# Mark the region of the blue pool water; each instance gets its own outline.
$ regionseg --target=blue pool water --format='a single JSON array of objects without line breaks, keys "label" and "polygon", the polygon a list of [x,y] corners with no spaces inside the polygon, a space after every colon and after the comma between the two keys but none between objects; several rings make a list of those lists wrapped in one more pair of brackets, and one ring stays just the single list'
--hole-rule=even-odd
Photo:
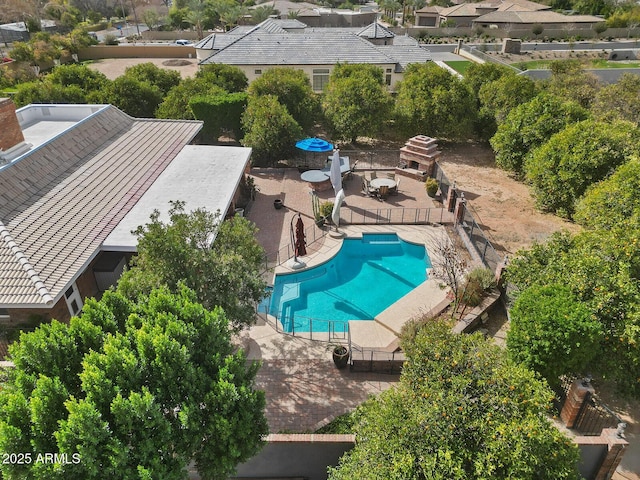
[{"label": "blue pool water", "polygon": [[299,272],[276,275],[269,310],[281,323],[284,331],[309,332],[311,322],[313,332],[328,331],[331,326],[330,321],[370,320],[426,280],[426,270],[431,264],[424,246],[408,243],[398,238],[396,234],[363,234],[361,239],[345,239],[338,254],[327,262],[316,267]]}]

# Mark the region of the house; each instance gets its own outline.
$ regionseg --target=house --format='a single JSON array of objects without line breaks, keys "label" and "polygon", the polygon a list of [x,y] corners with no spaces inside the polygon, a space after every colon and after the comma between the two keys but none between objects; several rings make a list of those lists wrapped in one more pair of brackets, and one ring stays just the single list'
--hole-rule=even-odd
[{"label": "house", "polygon": [[499,28],[508,31],[513,29],[526,30],[531,30],[534,25],[540,25],[547,29],[591,29],[594,25],[602,23],[606,20],[602,18],[589,15],[565,15],[551,11],[498,11],[489,13],[476,18],[472,23],[473,27],[492,28]]},{"label": "house", "polygon": [[145,223],[154,209],[159,209],[162,219],[167,219],[170,200],[184,200],[188,211],[200,207],[229,214],[233,213],[241,179],[248,165],[251,149],[245,148],[189,145],[201,128],[203,123],[196,121],[136,119],[110,105],[30,105],[17,110],[10,99],[0,99],[0,120],[3,126],[0,136],[0,300],[0,322],[16,324],[31,318],[67,320],[81,309],[85,298],[97,295],[116,281],[129,257],[136,252],[137,241],[130,231]]},{"label": "house", "polygon": [[439,27],[445,24],[456,27],[489,28],[508,30],[516,29],[525,30],[530,30],[533,25],[539,24],[549,29],[563,29],[567,28],[576,29],[585,28],[590,29],[593,25],[603,22],[602,18],[586,15],[580,15],[570,16],[551,11],[549,6],[526,0],[490,0],[482,3],[461,3],[445,8],[431,6],[420,9],[415,12],[415,25],[419,27]]},{"label": "house", "polygon": [[328,81],[333,67],[338,63],[362,63],[374,65],[383,69],[387,85],[392,91],[401,78],[406,66],[411,63],[423,63],[431,61],[431,53],[411,37],[397,37],[388,29],[376,22],[363,28],[293,28],[285,29],[281,21],[270,19],[243,33],[234,32],[232,40],[226,39],[218,44],[220,48],[205,49],[209,46],[214,47],[217,39],[205,40],[196,46],[199,58],[203,57],[209,52],[205,59],[200,61],[200,65],[215,64],[225,64],[237,66],[244,72],[250,83],[268,69],[280,66],[284,66],[302,70],[308,75],[314,91],[321,92]]}]

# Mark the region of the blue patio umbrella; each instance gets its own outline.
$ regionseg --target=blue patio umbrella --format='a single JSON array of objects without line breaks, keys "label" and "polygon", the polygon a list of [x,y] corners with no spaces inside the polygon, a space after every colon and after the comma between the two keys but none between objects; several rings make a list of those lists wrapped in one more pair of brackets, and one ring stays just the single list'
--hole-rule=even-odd
[{"label": "blue patio umbrella", "polygon": [[299,141],[295,144],[296,148],[309,152],[327,152],[333,150],[333,144],[330,143],[323,139],[315,137],[311,137]]}]

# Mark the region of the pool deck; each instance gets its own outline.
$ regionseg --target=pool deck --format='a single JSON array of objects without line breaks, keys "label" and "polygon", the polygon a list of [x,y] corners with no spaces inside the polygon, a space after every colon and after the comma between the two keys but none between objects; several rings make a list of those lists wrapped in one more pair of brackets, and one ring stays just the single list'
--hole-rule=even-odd
[{"label": "pool deck", "polygon": [[[359,373],[335,369],[326,342],[291,336],[276,331],[273,323],[264,318],[259,318],[257,324],[241,334],[237,340],[246,350],[249,359],[260,360],[262,364],[255,385],[266,392],[266,416],[272,433],[285,432],[300,433],[313,431],[339,415],[350,411],[369,397],[392,387],[400,376],[381,373]],[[312,208],[309,188],[295,169],[255,169],[251,173],[259,190],[256,201],[249,206],[245,215],[259,227],[258,240],[269,254],[290,244],[290,224],[299,211],[307,227],[312,224]],[[446,295],[433,280],[429,280],[379,315],[376,322],[351,322],[350,330],[353,344],[382,350],[397,348],[397,332],[403,323],[413,316],[421,314],[438,305]],[[361,171],[344,186],[347,204],[352,208],[366,209],[404,207],[434,207],[427,195],[421,182],[403,178],[399,194],[384,202],[361,195]],[[347,226],[339,228],[348,236],[358,236],[365,232],[397,232],[404,240],[427,245],[446,235],[444,228],[400,225],[384,226],[367,225],[363,226]],[[300,258],[309,266],[323,263],[338,252],[342,239],[327,235],[308,245],[308,255]],[[276,197],[282,199],[286,208],[274,210],[273,201]],[[321,200],[333,199],[333,191],[319,193]],[[276,268],[276,272],[292,271],[285,264]]]}]

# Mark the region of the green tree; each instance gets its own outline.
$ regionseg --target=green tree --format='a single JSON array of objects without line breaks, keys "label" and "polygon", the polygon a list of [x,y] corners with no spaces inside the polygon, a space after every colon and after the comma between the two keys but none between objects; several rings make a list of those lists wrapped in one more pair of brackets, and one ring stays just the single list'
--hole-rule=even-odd
[{"label": "green tree", "polygon": [[110,80],[103,74],[93,70],[82,64],[68,64],[66,65],[60,65],[53,69],[46,77],[46,81],[66,87],[73,85],[77,86],[86,94],[98,90],[104,89]]},{"label": "green tree", "polygon": [[186,78],[170,90],[156,110],[155,114],[157,118],[174,119],[184,119],[193,120],[195,117],[188,103],[195,97],[205,95],[220,95],[227,92],[219,86],[211,85],[205,80],[200,78]]},{"label": "green tree", "polygon": [[511,311],[511,321],[507,339],[507,345],[509,353],[513,359],[536,371],[552,385],[558,384],[560,375],[571,374],[578,374],[586,372],[592,361],[601,353],[599,348],[602,335],[602,324],[592,314],[588,307],[575,297],[568,286],[552,284],[544,287],[534,286],[521,292]]},{"label": "green tree", "polygon": [[289,113],[304,130],[309,129],[314,123],[319,113],[319,102],[311,87],[309,77],[301,70],[285,67],[268,69],[250,85],[248,91],[250,95],[275,95],[279,102],[286,107]]},{"label": "green tree", "polygon": [[506,118],[490,141],[496,155],[496,163],[499,167],[512,172],[517,176],[523,176],[525,161],[532,151],[546,142],[554,134],[565,128],[566,126],[587,118],[587,111],[575,103],[566,101],[560,98],[543,92],[529,101],[518,106],[509,113]]},{"label": "green tree", "polygon": [[169,213],[170,222],[166,223],[160,220],[158,211],[154,212],[146,225],[138,227],[135,232],[138,237],[138,255],[131,261],[134,267],[124,273],[118,284],[118,290],[130,298],[136,298],[161,285],[166,285],[173,291],[178,291],[182,282],[196,293],[199,302],[207,308],[222,307],[234,330],[239,330],[255,322],[255,304],[264,298],[266,285],[262,277],[264,251],[255,239],[256,227],[243,216],[224,221],[219,212],[213,213],[200,209],[185,213],[183,202],[171,202]]},{"label": "green tree", "polygon": [[543,88],[550,93],[566,100],[573,100],[583,107],[588,109],[601,86],[597,78],[591,73],[584,71],[581,63],[577,60],[564,60],[550,63],[550,69],[552,73],[551,77],[543,83]]},{"label": "green tree", "polygon": [[211,86],[217,86],[231,93],[238,92],[242,92],[246,90],[248,85],[248,79],[242,70],[235,66],[222,64],[209,64],[202,65],[196,74],[196,78],[205,81]]},{"label": "green tree", "polygon": [[618,167],[611,176],[590,186],[577,204],[573,220],[588,228],[610,230],[616,228],[623,228],[627,227],[636,230],[640,229],[640,159],[634,157],[626,163]]},{"label": "green tree", "polygon": [[483,113],[491,115],[495,120],[498,125],[504,122],[508,114],[516,107],[533,99],[537,93],[537,88],[535,82],[525,76],[513,75],[505,75],[498,79],[485,84],[481,88],[478,95]]},{"label": "green tree", "polygon": [[295,142],[303,137],[302,129],[288,111],[284,105],[280,104],[274,95],[264,95],[249,98],[247,108],[242,117],[242,123],[245,134],[241,144],[253,148],[253,157],[255,161],[263,165],[273,165],[283,159],[289,158],[295,153]]},{"label": "green tree", "polygon": [[87,103],[86,94],[77,86],[73,85],[67,87],[49,82],[43,81],[35,81],[37,82],[24,83],[17,86],[16,93],[12,96],[13,100],[18,108],[32,103],[74,104]]},{"label": "green tree", "polygon": [[475,121],[477,114],[477,103],[470,86],[432,62],[422,64],[411,64],[407,67],[403,79],[398,85],[395,106],[395,114],[400,132],[406,136],[413,136],[418,134],[455,139],[467,138],[474,131]]},{"label": "green tree", "polygon": [[128,76],[122,75],[109,83],[103,91],[94,92],[91,98],[97,101],[113,104],[131,116],[139,118],[153,118],[155,112],[162,100],[162,93],[159,88],[144,81],[140,81]]},{"label": "green tree", "polygon": [[390,112],[391,106],[391,98],[384,84],[382,69],[371,65],[357,64],[349,65],[339,64],[334,67],[324,93],[322,104],[324,114],[336,138],[355,142],[358,136],[375,136],[381,129]]},{"label": "green tree", "polygon": [[[261,436],[267,433],[263,392],[253,389],[258,364],[248,363],[243,352],[233,348],[226,318],[221,310],[208,311],[197,302],[193,292],[182,286],[176,295],[164,289],[154,290],[147,296],[131,302],[116,292],[107,292],[101,301],[87,300],[81,318],[73,318],[68,326],[57,322],[20,337],[10,352],[16,367],[7,386],[0,393],[0,449],[10,452],[18,451],[31,454],[33,461],[26,465],[0,465],[1,473],[8,478],[83,479],[183,479],[190,460],[195,459],[197,469],[204,478],[226,478],[238,464],[254,455],[261,447]],[[69,464],[36,462],[37,455],[44,452],[68,454]]]},{"label": "green tree", "polygon": [[578,451],[576,446],[549,421],[546,415],[552,393],[531,371],[510,361],[505,352],[478,335],[457,335],[451,333],[449,325],[428,319],[412,338],[404,339],[403,346],[408,358],[404,366],[399,386],[385,392],[361,406],[356,417],[356,446],[342,457],[338,466],[329,470],[329,479],[389,479],[408,480],[429,478],[435,480],[466,479],[578,479]]},{"label": "green tree", "polygon": [[598,92],[591,106],[591,110],[595,119],[606,121],[625,120],[640,124],[640,76],[633,74],[623,74],[621,78],[616,83],[603,86]]},{"label": "green tree", "polygon": [[621,121],[606,123],[586,120],[567,127],[550,138],[548,142],[535,150],[527,160],[525,167],[527,180],[532,184],[537,206],[544,211],[553,212],[568,218],[573,215],[576,201],[582,196],[588,187],[610,175],[617,166],[623,164],[633,155],[639,153],[640,130],[633,124]]},{"label": "green tree", "polygon": [[147,83],[158,88],[164,97],[171,89],[180,83],[181,78],[179,72],[162,68],[161,68],[150,62],[146,62],[125,68],[124,76],[136,80]]},{"label": "green tree", "polygon": [[574,236],[567,233],[555,233],[546,243],[534,245],[531,249],[521,252],[511,259],[505,277],[512,287],[515,295],[531,287],[558,284],[567,285],[578,300],[588,307],[592,314],[602,325],[601,347],[604,354],[592,365],[593,373],[614,380],[619,390],[626,394],[640,396],[640,377],[628,373],[638,371],[640,365],[640,318],[637,299],[640,294],[640,250],[637,246],[640,230],[623,226],[610,229],[589,230]]}]

